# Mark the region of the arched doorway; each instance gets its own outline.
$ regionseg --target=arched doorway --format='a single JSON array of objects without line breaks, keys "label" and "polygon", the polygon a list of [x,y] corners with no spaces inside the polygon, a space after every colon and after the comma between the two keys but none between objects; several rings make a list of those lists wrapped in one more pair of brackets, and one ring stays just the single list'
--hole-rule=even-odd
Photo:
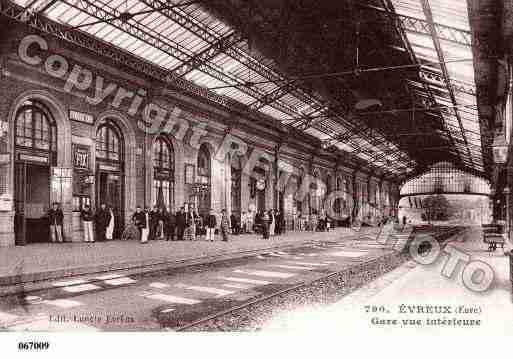
[{"label": "arched doorway", "polygon": [[121,130],[112,119],[108,118],[99,123],[96,133],[96,209],[103,203],[112,208],[115,216],[115,221],[114,238],[119,238],[121,230],[124,226],[124,160],[125,156],[124,151],[124,141]]},{"label": "arched doorway", "polygon": [[296,205],[296,208],[298,215],[303,215],[308,213],[304,213],[304,208],[303,197],[301,193],[304,178],[305,170],[301,168],[298,175],[297,180],[297,185],[296,189],[295,198],[294,200]]},{"label": "arched doorway", "polygon": [[196,200],[196,207],[199,215],[203,217],[209,213],[211,206],[211,155],[209,150],[206,144],[202,144],[198,152],[197,167],[197,175],[196,177],[198,189],[197,193],[195,194]]},{"label": "arched doorway", "polygon": [[263,213],[261,212],[271,209],[266,207],[266,201],[267,175],[265,169],[260,167],[255,167],[253,171],[253,175],[250,180],[250,185],[251,189],[250,194],[251,197],[254,201],[255,208],[258,213]]},{"label": "arched doorway", "polygon": [[235,156],[231,161],[231,213],[235,215],[239,219],[241,215],[241,187],[242,171],[242,167],[241,160],[239,156]]},{"label": "arched doorway", "polygon": [[[344,198],[337,197],[335,200],[333,205],[334,211],[337,215],[340,218],[342,210],[342,200],[345,200],[345,193],[342,197]],[[342,179],[340,177],[336,177],[336,191],[343,191]]]},{"label": "arched doorway", "polygon": [[163,206],[167,208],[170,207],[174,212],[174,180],[175,176],[174,171],[174,151],[171,143],[165,136],[161,135],[156,138],[153,147],[153,166],[154,170],[153,179],[153,192],[152,196],[154,205],[161,207]]},{"label": "arched doorway", "polygon": [[[277,200],[277,208],[275,208],[283,214],[285,213],[285,190],[278,185],[278,189],[277,193],[278,197]],[[282,171],[278,171],[278,182],[281,177],[283,172]]]},{"label": "arched doorway", "polygon": [[[325,203],[327,200],[328,196],[332,193],[333,189],[333,180],[331,175],[329,173],[326,178],[326,186],[323,201]],[[324,203],[322,206],[322,208],[324,208]]]},{"label": "arched doorway", "polygon": [[332,189],[333,183],[332,185],[333,179],[332,181],[332,176],[328,174],[326,178],[326,195],[328,195],[332,192],[333,188]]},{"label": "arched doorway", "polygon": [[310,200],[309,202],[310,214],[319,214],[322,207],[322,200],[324,199],[325,191],[325,186],[322,182],[319,171],[314,169],[313,176],[314,180],[310,185],[310,189],[309,196]]},{"label": "arched doorway", "polygon": [[22,244],[49,241],[49,234],[48,223],[44,217],[50,205],[51,192],[50,183],[50,168],[56,164],[57,156],[57,133],[56,122],[50,110],[42,102],[27,100],[18,109],[15,116],[14,132],[15,164],[14,186],[15,214],[15,238],[16,244]]}]

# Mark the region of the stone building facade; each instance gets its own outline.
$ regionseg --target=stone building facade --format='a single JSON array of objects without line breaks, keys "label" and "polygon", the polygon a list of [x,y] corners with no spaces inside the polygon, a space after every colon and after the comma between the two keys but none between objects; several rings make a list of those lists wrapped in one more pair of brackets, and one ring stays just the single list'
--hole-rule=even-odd
[{"label": "stone building facade", "polygon": [[[347,194],[346,215],[364,217],[394,214],[399,192],[395,179],[374,171],[371,165],[359,162],[347,154],[328,152],[322,149],[318,140],[306,135],[292,132],[274,120],[251,114],[230,111],[199,96],[182,92],[70,43],[47,35],[37,34],[17,24],[0,24],[5,31],[0,43],[0,216],[0,246],[8,246],[25,243],[30,231],[35,231],[51,202],[60,202],[64,213],[64,231],[68,239],[77,241],[82,239],[79,211],[86,203],[97,209],[100,201],[114,206],[120,227],[127,222],[137,205],[148,206],[163,204],[175,210],[182,206],[193,206],[201,212],[212,208],[217,213],[224,208],[237,214],[251,210],[281,208],[288,218],[320,208],[328,193],[337,190]],[[222,158],[218,157],[228,134],[247,146],[244,156],[228,154]],[[173,127],[146,131],[159,116],[161,108],[176,119]],[[323,185],[312,185],[307,196],[300,201],[295,196],[305,175],[316,177]],[[286,163],[294,171],[282,188],[278,184],[283,173],[278,161]],[[247,174],[244,169],[253,152],[264,154]],[[348,200],[357,197],[360,210],[353,212]],[[26,224],[24,233],[20,233],[21,222]]]}]

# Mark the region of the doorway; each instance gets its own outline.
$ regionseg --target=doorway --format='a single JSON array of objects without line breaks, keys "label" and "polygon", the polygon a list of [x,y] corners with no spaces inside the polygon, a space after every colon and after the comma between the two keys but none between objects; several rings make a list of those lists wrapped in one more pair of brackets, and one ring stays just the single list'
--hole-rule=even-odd
[{"label": "doorway", "polygon": [[198,185],[200,189],[199,193],[197,197],[197,210],[199,215],[203,217],[207,216],[211,208],[211,154],[206,144],[202,144],[198,152],[197,165],[197,173],[196,180]]},{"label": "doorway", "polygon": [[105,204],[113,210],[114,216],[114,224],[115,222],[113,238],[120,238],[124,225],[123,184],[123,175],[119,172],[114,172],[98,169],[97,172],[96,209],[99,210],[101,204]]},{"label": "doorway", "polygon": [[97,164],[96,171],[96,186],[95,207],[98,212],[102,203],[113,209],[114,217],[114,225],[113,238],[120,238],[124,225],[124,215],[125,207],[123,192],[124,194],[124,142],[121,130],[117,125],[115,120],[109,118],[100,123],[96,133],[96,160]]},{"label": "doorway", "polygon": [[14,220],[15,232],[15,244],[24,245],[28,243],[49,242],[49,224],[46,215],[50,205],[50,166],[56,166],[57,150],[57,134],[55,121],[51,113],[45,105],[36,101],[26,100],[16,112],[14,140],[15,159],[14,174],[14,184],[15,216]]},{"label": "doorway", "polygon": [[257,189],[256,193],[257,201],[257,210],[258,212],[262,212],[266,210],[265,199],[265,189],[259,190]]},{"label": "doorway", "polygon": [[46,165],[34,164],[26,162],[17,162],[15,165],[15,236],[17,245],[50,242],[49,227],[47,212],[50,207],[50,167]]},{"label": "doorway", "polygon": [[231,214],[235,215],[236,218],[241,218],[241,170],[233,167],[231,169]]}]

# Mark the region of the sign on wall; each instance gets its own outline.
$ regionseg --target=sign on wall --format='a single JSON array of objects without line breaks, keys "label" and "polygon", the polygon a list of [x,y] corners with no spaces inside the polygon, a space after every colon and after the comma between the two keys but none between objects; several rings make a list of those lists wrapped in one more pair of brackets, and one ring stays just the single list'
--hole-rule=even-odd
[{"label": "sign on wall", "polygon": [[109,165],[101,164],[97,167],[101,170],[104,171],[111,171],[116,172],[120,170],[118,166],[116,165]]},{"label": "sign on wall", "polygon": [[185,173],[185,183],[188,184],[193,184],[195,181],[195,166],[191,164],[186,164],[184,169]]},{"label": "sign on wall", "polygon": [[46,156],[41,156],[33,155],[22,153],[20,153],[18,158],[19,158],[20,161],[34,162],[39,163],[48,163],[48,157]]},{"label": "sign on wall", "polygon": [[8,124],[7,122],[0,119],[0,153],[3,153],[7,152],[8,148],[7,144],[8,134]]},{"label": "sign on wall", "polygon": [[0,211],[6,211],[11,210],[11,204],[12,202],[7,193],[8,169],[8,164],[10,160],[10,155],[8,152],[8,146],[7,142],[8,136],[8,122],[4,121],[0,118]]},{"label": "sign on wall", "polygon": [[[1,153],[0,151],[0,165],[4,164],[8,164],[10,160],[10,154],[8,153]],[[4,173],[2,172],[0,172],[0,173]]]},{"label": "sign on wall", "polygon": [[80,122],[91,125],[94,123],[94,117],[90,114],[78,111],[73,110],[69,110],[69,119],[75,121]]},{"label": "sign on wall", "polygon": [[73,147],[73,163],[75,168],[84,169],[89,169],[90,167],[90,152],[89,147],[81,145],[76,145],[76,143]]},{"label": "sign on wall", "polygon": [[61,179],[68,178],[72,178],[72,168],[64,167],[53,166],[52,168],[51,166],[51,173],[54,178]]}]

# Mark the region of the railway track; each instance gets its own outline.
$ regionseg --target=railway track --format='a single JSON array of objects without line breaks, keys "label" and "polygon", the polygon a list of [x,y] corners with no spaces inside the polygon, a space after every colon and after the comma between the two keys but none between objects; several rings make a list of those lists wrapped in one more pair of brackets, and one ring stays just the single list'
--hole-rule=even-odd
[{"label": "railway track", "polygon": [[[175,327],[167,327],[164,322],[164,329],[178,332],[197,331],[222,331],[245,330],[258,330],[263,323],[272,317],[274,313],[290,309],[294,307],[311,304],[328,304],[336,301],[365,284],[394,269],[411,259],[407,245],[402,252],[396,252],[380,257],[361,262],[340,271],[329,273],[309,281],[301,283],[249,301],[241,305],[233,307]],[[437,241],[444,242],[448,239],[464,231],[463,227],[442,230],[434,235]]]}]

